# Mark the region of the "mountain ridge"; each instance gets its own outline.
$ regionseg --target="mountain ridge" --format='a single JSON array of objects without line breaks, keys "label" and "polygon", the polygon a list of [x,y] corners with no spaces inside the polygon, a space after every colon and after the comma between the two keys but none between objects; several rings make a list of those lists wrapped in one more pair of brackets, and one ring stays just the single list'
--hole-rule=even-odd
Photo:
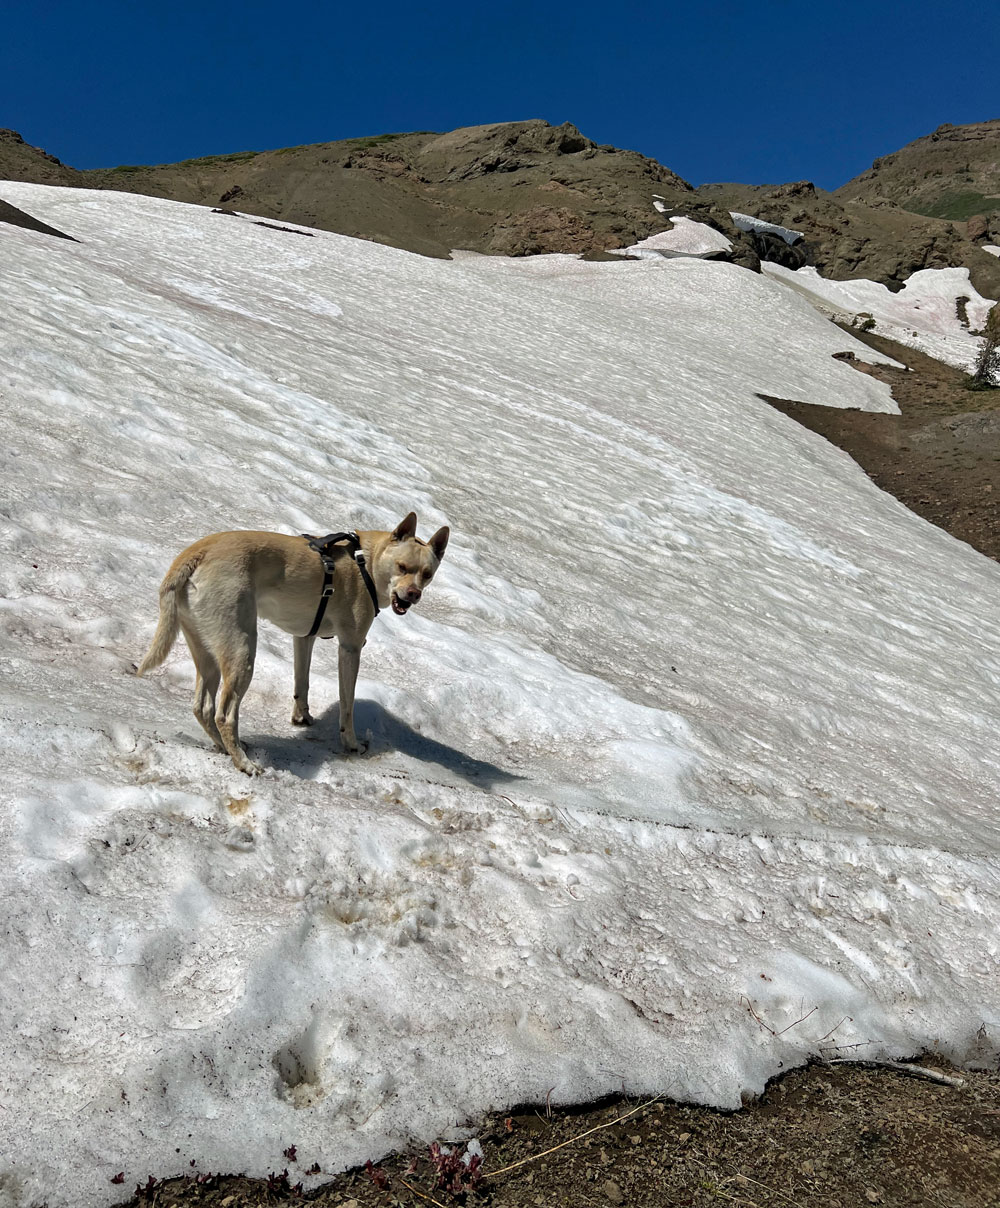
[{"label": "mountain ridge", "polygon": [[[73,169],[11,131],[0,131],[0,178],[137,193],[242,212],[269,219],[326,229],[436,257],[447,257],[453,249],[514,256],[558,252],[601,258],[670,228],[670,215],[682,214],[721,232],[731,241],[733,262],[755,270],[762,256],[795,267],[808,262],[833,279],[867,276],[897,290],[914,270],[962,265],[981,294],[1000,298],[1000,261],[980,250],[983,242],[1000,235],[1000,210],[974,225],[912,209],[914,160],[907,147],[876,160],[873,168],[830,194],[805,181],[773,186],[706,184],[696,189],[670,169],[641,153],[595,143],[569,122],[556,127],[541,119],[463,127],[453,131],[385,134],[263,151],[241,151],[158,165],[124,165],[102,169]],[[977,145],[983,165],[972,174],[972,185],[990,187],[993,140],[1000,158],[999,120],[963,127],[945,126],[910,145],[951,162],[965,144]],[[738,230],[729,213],[735,209],[803,233],[798,249]],[[937,189],[950,181],[942,167]]]},{"label": "mountain ridge", "polygon": [[1000,210],[1000,118],[963,125],[944,124],[895,151],[876,158],[871,167],[834,191],[835,197],[875,205],[893,204],[925,216],[962,220]]}]

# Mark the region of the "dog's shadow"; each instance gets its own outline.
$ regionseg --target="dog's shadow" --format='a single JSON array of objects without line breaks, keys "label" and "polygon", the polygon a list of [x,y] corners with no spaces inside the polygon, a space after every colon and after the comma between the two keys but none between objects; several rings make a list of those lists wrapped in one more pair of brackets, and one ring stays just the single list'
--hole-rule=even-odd
[{"label": "dog's shadow", "polygon": [[355,707],[355,726],[359,737],[369,743],[367,751],[359,755],[345,756],[342,751],[339,730],[339,706],[335,704],[317,718],[311,727],[295,727],[291,736],[255,735],[247,738],[248,749],[267,766],[309,779],[321,767],[337,761],[370,761],[395,751],[423,763],[436,765],[472,783],[484,787],[516,781],[522,777],[425,735],[408,725],[375,701],[358,700]]}]

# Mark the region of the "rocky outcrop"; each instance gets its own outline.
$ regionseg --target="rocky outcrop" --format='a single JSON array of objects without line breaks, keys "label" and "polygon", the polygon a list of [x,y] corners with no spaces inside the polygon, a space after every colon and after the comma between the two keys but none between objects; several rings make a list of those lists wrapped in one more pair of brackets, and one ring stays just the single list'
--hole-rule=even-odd
[{"label": "rocky outcrop", "polygon": [[1000,210],[1000,119],[964,125],[943,124],[932,133],[874,161],[872,167],[836,190],[837,199],[877,205],[885,202],[923,215],[963,221],[973,215]]},{"label": "rocky outcrop", "polygon": [[[699,196],[722,206],[803,232],[805,261],[815,266],[821,274],[835,280],[866,278],[884,283],[891,289],[899,289],[914,270],[953,266],[968,266],[973,286],[986,297],[1000,298],[1000,261],[979,249],[954,223],[913,214],[885,202],[875,206],[845,200],[816,188],[811,182],[802,181],[779,186],[704,185],[698,191]],[[765,259],[770,257],[768,249],[761,247]],[[775,243],[774,254],[783,254]]]},{"label": "rocky outcrop", "polygon": [[511,256],[520,256],[559,252],[569,252],[586,255],[604,252],[607,241],[596,234],[580,216],[564,208],[540,206],[499,220],[490,232],[487,249],[490,253]]},{"label": "rocky outcrop", "polygon": [[0,222],[51,236],[78,242],[74,237],[47,224],[18,208],[0,199]]},{"label": "rocky outcrop", "polygon": [[[420,169],[426,179],[443,182],[467,180],[496,173],[509,173],[535,169],[544,162],[551,163],[565,156],[585,156],[592,159],[601,151],[615,153],[615,148],[600,148],[569,122],[555,128],[543,121],[528,121],[463,128],[435,137],[421,148],[419,155]],[[671,182],[682,188],[688,187],[685,182],[653,161],[647,161],[659,180],[664,172]]]},{"label": "rocky outcrop", "polygon": [[965,235],[968,240],[978,244],[989,243],[995,245],[1000,242],[1000,209],[987,214],[977,215],[969,218],[965,225]]},{"label": "rocky outcrop", "polygon": [[80,174],[47,152],[26,142],[20,134],[10,129],[0,128],[0,180],[26,180],[36,183],[55,185],[72,185],[80,183]]}]

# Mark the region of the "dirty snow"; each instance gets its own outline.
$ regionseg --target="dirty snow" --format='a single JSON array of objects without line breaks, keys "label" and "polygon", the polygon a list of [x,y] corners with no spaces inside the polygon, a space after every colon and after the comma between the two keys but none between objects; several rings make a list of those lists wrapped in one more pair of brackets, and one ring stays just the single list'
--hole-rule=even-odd
[{"label": "dirty snow", "polygon": [[[6,183],[3,197],[82,242],[0,226],[5,300],[0,339],[0,819],[3,920],[0,1204],[97,1207],[125,1195],[150,1173],[282,1169],[287,1145],[328,1172],[418,1139],[454,1139],[480,1110],[531,1100],[579,1101],[623,1088],[731,1107],[782,1069],[821,1055],[905,1056],[931,1046],[957,1059],[994,1059],[999,1030],[1000,569],[877,490],[850,458],[758,400],[756,393],[892,412],[888,388],[831,356],[864,349],[777,280],[698,259],[586,264],[566,257],[436,261],[322,232],[308,239],[152,198]],[[438,580],[414,614],[378,618],[363,656],[357,723],[370,752],[349,760],[337,752],[335,650],[316,651],[313,730],[292,730],[289,638],[265,627],[241,728],[267,774],[251,781],[209,749],[191,713],[192,665],[180,645],[162,671],[140,682],[131,672],[154,631],[158,579],[176,552],[208,530],[263,527],[292,532],[390,526],[413,507],[425,534],[448,522],[454,535]]]}]

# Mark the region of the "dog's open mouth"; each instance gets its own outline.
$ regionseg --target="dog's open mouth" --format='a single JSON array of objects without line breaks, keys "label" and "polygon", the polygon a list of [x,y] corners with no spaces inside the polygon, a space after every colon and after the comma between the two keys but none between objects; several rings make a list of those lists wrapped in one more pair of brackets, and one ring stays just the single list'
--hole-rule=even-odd
[{"label": "dog's open mouth", "polygon": [[393,611],[398,615],[405,615],[411,605],[400,598],[395,591],[391,596],[391,606]]}]

